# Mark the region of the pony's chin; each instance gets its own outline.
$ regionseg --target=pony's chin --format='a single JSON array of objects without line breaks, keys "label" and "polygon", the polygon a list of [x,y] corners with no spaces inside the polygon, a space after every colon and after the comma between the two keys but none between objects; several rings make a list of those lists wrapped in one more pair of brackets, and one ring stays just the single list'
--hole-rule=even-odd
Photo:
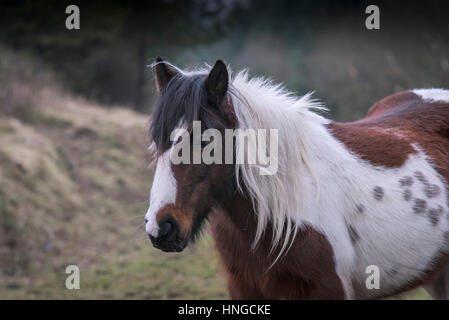
[{"label": "pony's chin", "polygon": [[164,252],[182,252],[185,248],[187,245],[188,241],[179,239],[176,240],[172,243],[163,245],[154,240],[150,238],[154,248],[158,249]]},{"label": "pony's chin", "polygon": [[181,252],[185,249],[186,245],[181,245],[183,246],[178,246],[167,248],[158,248],[161,250],[165,252]]}]

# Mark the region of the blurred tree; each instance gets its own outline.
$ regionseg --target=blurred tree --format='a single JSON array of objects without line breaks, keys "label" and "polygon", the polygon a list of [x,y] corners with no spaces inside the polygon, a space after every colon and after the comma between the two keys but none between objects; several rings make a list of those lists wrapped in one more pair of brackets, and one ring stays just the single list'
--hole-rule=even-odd
[{"label": "blurred tree", "polygon": [[309,1],[279,0],[161,0],[141,2],[131,2],[116,0],[105,2],[75,1],[81,11],[81,30],[66,30],[65,25],[65,7],[72,3],[67,1],[50,0],[46,1],[2,1],[0,9],[0,42],[14,48],[28,51],[30,56],[37,55],[53,66],[71,90],[109,104],[121,104],[133,106],[137,110],[146,111],[151,104],[153,84],[149,79],[151,73],[146,67],[156,56],[161,55],[180,65],[191,65],[207,61],[212,64],[218,58],[224,59],[237,69],[250,67],[253,74],[270,75],[277,81],[285,82],[289,89],[301,93],[314,90],[325,103],[330,106],[334,117],[342,119],[355,119],[363,115],[373,102],[393,92],[411,88],[432,86],[449,87],[449,55],[449,21],[446,14],[449,2],[441,0],[427,0],[425,7],[420,0],[403,2],[381,0],[375,1],[380,8],[381,29],[373,31],[365,28],[365,8],[372,2],[368,0],[321,0]]},{"label": "blurred tree", "polygon": [[210,42],[224,35],[224,24],[231,18],[233,11],[239,9],[240,1],[211,0],[191,0],[177,1],[163,0],[143,2],[111,1],[104,3],[88,1],[77,1],[81,15],[81,30],[66,30],[65,25],[65,8],[73,2],[52,0],[42,2],[30,1],[7,1],[2,3],[0,13],[0,41],[13,48],[30,51],[51,63],[72,90],[103,102],[110,103],[132,104],[136,110],[143,111],[148,105],[149,93],[145,66],[149,64],[156,55],[166,55],[194,44]]}]

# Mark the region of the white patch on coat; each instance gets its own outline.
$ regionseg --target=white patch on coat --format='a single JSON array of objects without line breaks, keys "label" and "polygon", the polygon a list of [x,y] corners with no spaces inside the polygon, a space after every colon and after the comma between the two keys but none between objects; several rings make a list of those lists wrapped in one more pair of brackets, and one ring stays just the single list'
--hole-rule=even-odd
[{"label": "white patch on coat", "polygon": [[436,101],[449,102],[449,90],[436,88],[431,88],[433,89],[416,89],[412,90],[412,92],[418,95],[424,100],[431,102]]},{"label": "white patch on coat", "polygon": [[170,149],[163,154],[158,159],[150,194],[150,205],[145,217],[147,221],[145,228],[147,233],[154,237],[158,236],[159,227],[156,218],[158,211],[164,206],[171,203],[174,203],[176,199],[177,187],[176,179],[174,177],[171,169],[170,156]]},{"label": "white patch on coat", "polygon": [[[444,234],[449,229],[447,217],[449,210],[445,183],[422,150],[415,144],[416,154],[412,154],[401,168],[389,168],[373,165],[347,150],[345,146],[331,135],[324,126],[316,126],[314,133],[310,132],[311,139],[315,140],[313,158],[314,170],[319,176],[321,195],[318,202],[314,191],[304,197],[304,209],[300,218],[302,223],[310,224],[326,236],[334,250],[337,273],[344,282],[346,298],[373,298],[390,294],[421,277],[430,266],[437,253],[442,249]],[[380,290],[368,290],[365,286],[366,275],[365,270],[368,265],[377,265],[380,270]],[[443,208],[437,224],[434,225],[429,217],[429,209],[437,209]],[[429,198],[426,194],[426,185],[436,185],[440,191],[437,195]],[[427,208],[422,212],[414,212],[415,200],[424,200]],[[352,241],[348,229],[349,224],[358,236],[357,242]],[[405,177],[412,177],[413,184],[405,186],[399,181]],[[314,190],[314,179],[308,175],[309,190]],[[419,170],[426,179],[426,183],[422,182],[415,176]],[[382,191],[382,197],[374,196],[380,187]],[[349,290],[347,278],[351,281],[353,288]],[[405,197],[404,193],[410,193],[410,198]]]},{"label": "white patch on coat", "polygon": [[[248,79],[246,72],[239,72],[232,82],[235,98],[233,104],[240,127],[279,129],[279,173],[272,176],[258,176],[245,166],[237,166],[236,171],[240,173],[257,208],[258,224],[257,241],[270,220],[274,226],[274,245],[281,245],[285,250],[288,239],[279,237],[282,233],[284,224],[288,224],[290,235],[307,224],[324,234],[333,248],[337,273],[343,284],[346,298],[378,297],[392,293],[420,277],[430,266],[443,244],[444,234],[448,229],[448,204],[446,184],[419,146],[414,144],[417,154],[411,154],[405,164],[399,168],[375,166],[348,150],[344,144],[331,135],[325,125],[329,121],[310,110],[320,106],[307,95],[298,100],[280,87],[260,78]],[[377,265],[380,271],[380,290],[368,290],[365,286],[367,265]],[[412,91],[426,99],[434,101],[449,101],[449,91],[438,89]],[[438,195],[430,198],[426,195],[425,186],[415,176],[416,171],[422,172],[430,185],[436,185],[441,191]],[[437,224],[433,224],[428,214],[428,208],[437,209],[441,206],[443,212]],[[420,214],[413,212],[416,199],[426,200],[426,211]],[[413,184],[405,188],[399,181],[406,176],[413,176]],[[407,132],[394,131],[389,133],[407,140]],[[348,226],[358,234],[358,241],[351,241]],[[409,200],[403,193],[410,193]]]}]

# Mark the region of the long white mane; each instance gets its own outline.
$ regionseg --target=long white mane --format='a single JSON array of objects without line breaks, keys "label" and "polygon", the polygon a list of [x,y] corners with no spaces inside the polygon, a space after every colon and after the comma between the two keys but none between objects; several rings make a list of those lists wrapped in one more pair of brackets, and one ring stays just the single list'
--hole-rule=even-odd
[{"label": "long white mane", "polygon": [[255,247],[270,222],[273,228],[273,239],[271,252],[280,244],[280,251],[275,261],[289,248],[297,232],[301,217],[304,189],[304,176],[306,172],[314,179],[317,197],[319,197],[319,183],[311,162],[312,147],[307,136],[315,130],[310,130],[311,126],[323,125],[329,121],[312,110],[326,110],[321,104],[312,98],[310,93],[298,98],[278,84],[264,78],[255,78],[249,79],[247,71],[241,71],[232,77],[230,89],[233,104],[238,122],[238,127],[242,129],[278,129],[278,172],[273,175],[261,175],[257,167],[249,164],[236,163],[237,184],[241,178],[250,195],[258,218],[257,230],[253,245]]},{"label": "long white mane", "polygon": [[[273,229],[273,238],[271,252],[280,245],[280,250],[273,264],[286,252],[294,239],[297,232],[303,210],[304,184],[304,176],[310,176],[314,184],[307,186],[315,189],[315,194],[319,197],[319,182],[311,157],[314,153],[309,138],[315,127],[324,125],[329,121],[313,111],[328,110],[316,100],[312,99],[312,92],[299,98],[287,90],[280,84],[275,84],[269,79],[261,77],[250,78],[246,69],[234,74],[230,71],[231,80],[229,86],[229,90],[238,124],[238,128],[243,130],[252,129],[278,130],[278,169],[275,175],[261,175],[257,165],[236,162],[237,184],[241,192],[244,187],[239,183],[242,181],[251,198],[257,217],[258,225],[253,245],[254,249],[270,223]],[[207,65],[203,68],[192,70],[182,70],[170,64],[174,68],[185,76],[209,73],[211,66]],[[155,155],[155,147],[153,142],[149,149]],[[265,153],[270,154],[269,144]]]}]

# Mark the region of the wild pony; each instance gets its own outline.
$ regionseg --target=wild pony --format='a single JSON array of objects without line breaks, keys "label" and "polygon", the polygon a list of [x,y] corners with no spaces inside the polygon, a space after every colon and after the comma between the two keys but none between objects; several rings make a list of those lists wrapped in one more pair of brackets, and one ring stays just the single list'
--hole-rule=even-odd
[{"label": "wild pony", "polygon": [[[146,230],[154,246],[165,251],[182,251],[188,243],[193,241],[207,219],[226,275],[229,294],[234,299],[359,299],[388,297],[422,284],[434,298],[449,298],[449,118],[449,92],[441,89],[421,89],[402,92],[389,96],[374,104],[363,119],[349,123],[339,123],[325,119],[318,111],[324,108],[308,94],[299,99],[278,85],[261,78],[250,79],[245,70],[232,75],[221,60],[211,68],[186,72],[159,58],[153,64],[159,94],[151,120],[150,135],[157,154],[157,165],[150,195],[150,204],[146,217]],[[202,132],[211,128],[223,133],[228,129],[278,129],[278,171],[271,175],[261,175],[256,165],[237,163],[188,164],[171,162],[170,152],[179,141],[171,133],[179,127],[191,132],[193,121],[200,121]]]}]

